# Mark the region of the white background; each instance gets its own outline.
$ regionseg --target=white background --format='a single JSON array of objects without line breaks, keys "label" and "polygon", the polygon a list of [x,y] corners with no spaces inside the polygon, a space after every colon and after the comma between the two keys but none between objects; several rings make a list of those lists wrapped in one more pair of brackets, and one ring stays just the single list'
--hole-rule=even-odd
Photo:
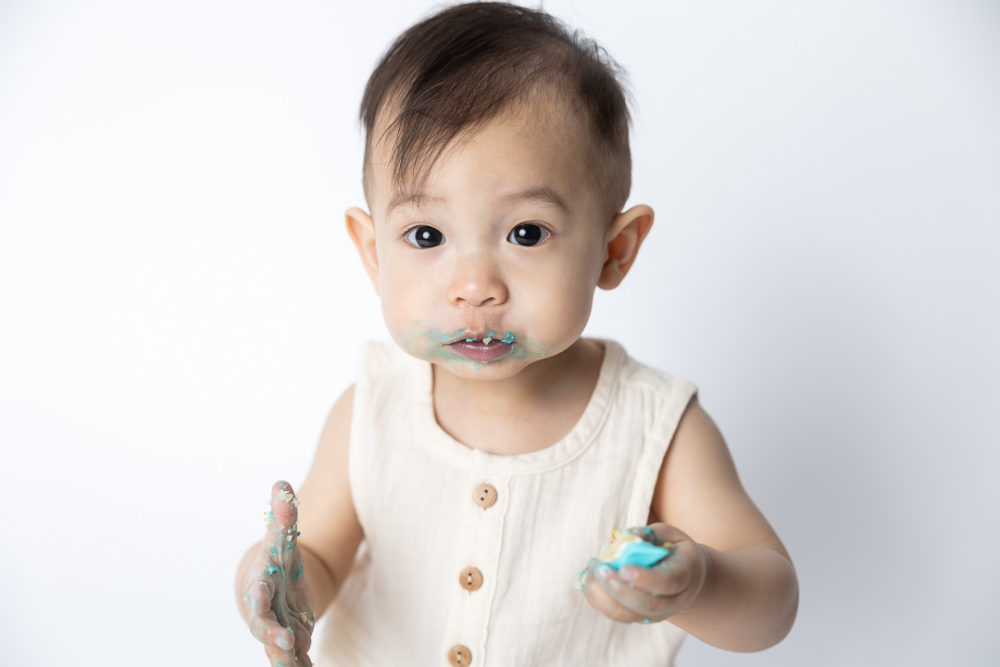
[{"label": "white background", "polygon": [[[0,553],[0,663],[7,665],[263,665],[267,662],[236,614],[231,587],[236,560],[258,535],[271,481],[301,482],[327,409],[352,379],[355,349],[365,338],[385,336],[378,304],[343,229],[343,210],[360,203],[361,137],[355,113],[369,70],[396,34],[435,7],[427,2],[51,1],[5,0],[0,7],[0,478],[5,508]],[[635,357],[698,382],[703,403],[723,429],[747,488],[782,536],[798,567],[803,598],[796,627],[784,643],[759,655],[730,654],[691,640],[681,652],[681,665],[994,665],[997,656],[1000,434],[997,423],[1000,321],[1000,6],[984,1],[547,2],[545,8],[598,39],[629,70],[634,99],[635,202],[652,204],[658,220],[634,270],[620,290],[599,294],[589,332],[622,340]]]}]

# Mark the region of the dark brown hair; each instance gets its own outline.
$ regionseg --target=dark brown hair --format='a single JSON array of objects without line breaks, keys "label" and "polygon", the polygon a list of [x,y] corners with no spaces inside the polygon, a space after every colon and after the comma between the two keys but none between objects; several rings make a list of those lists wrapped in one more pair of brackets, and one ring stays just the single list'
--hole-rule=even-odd
[{"label": "dark brown hair", "polygon": [[486,2],[461,4],[444,10],[407,29],[390,47],[369,78],[359,111],[366,132],[364,181],[367,192],[375,126],[380,113],[395,112],[395,118],[385,120],[380,141],[391,134],[393,177],[398,184],[408,182],[419,189],[436,159],[461,132],[473,130],[536,93],[560,94],[576,112],[582,113],[590,133],[587,154],[595,184],[612,213],[623,207],[631,185],[631,161],[628,136],[629,116],[623,85],[618,79],[624,72],[598,44],[570,30],[548,13],[505,3]]}]

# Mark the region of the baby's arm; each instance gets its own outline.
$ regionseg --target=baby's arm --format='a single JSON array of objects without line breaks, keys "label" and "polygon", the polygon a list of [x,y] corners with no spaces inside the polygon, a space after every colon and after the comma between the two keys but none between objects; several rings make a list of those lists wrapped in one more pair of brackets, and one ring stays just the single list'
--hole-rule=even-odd
[{"label": "baby's arm", "polygon": [[[331,603],[350,569],[362,535],[351,497],[348,475],[348,450],[353,393],[350,387],[333,407],[325,423],[311,468],[298,493],[299,506],[296,517],[294,506],[273,499],[274,527],[264,540],[250,548],[241,561],[236,578],[236,597],[239,610],[255,637],[264,643],[272,664],[295,664],[295,657],[303,658],[311,640],[311,622],[299,627],[294,638],[267,613],[269,605],[260,599],[262,590],[274,600],[303,596],[312,614],[319,618]],[[303,564],[300,577],[297,564],[282,577],[280,572],[265,575],[275,559],[271,549],[282,526],[288,529],[297,517],[297,530],[289,533],[293,549],[287,556],[289,561]],[[262,573],[267,583],[261,585]]]},{"label": "baby's arm", "polygon": [[648,540],[673,543],[673,553],[651,568],[629,566],[616,570],[592,563],[582,584],[589,603],[615,620],[630,622],[667,620],[712,645],[734,651],[760,650],[776,644],[789,632],[797,611],[798,587],[794,568],[777,535],[743,489],[720,431],[694,398],[686,410],[660,470],[652,505],[651,527],[656,534],[645,533]]}]

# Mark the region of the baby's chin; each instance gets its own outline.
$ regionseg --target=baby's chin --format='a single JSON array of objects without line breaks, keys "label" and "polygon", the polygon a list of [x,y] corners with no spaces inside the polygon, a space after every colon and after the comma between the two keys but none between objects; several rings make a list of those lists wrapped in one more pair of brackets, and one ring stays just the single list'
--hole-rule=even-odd
[{"label": "baby's chin", "polygon": [[521,358],[507,357],[487,362],[474,361],[462,358],[442,357],[428,359],[439,369],[463,380],[480,381],[498,381],[511,379],[521,372],[534,361]]}]

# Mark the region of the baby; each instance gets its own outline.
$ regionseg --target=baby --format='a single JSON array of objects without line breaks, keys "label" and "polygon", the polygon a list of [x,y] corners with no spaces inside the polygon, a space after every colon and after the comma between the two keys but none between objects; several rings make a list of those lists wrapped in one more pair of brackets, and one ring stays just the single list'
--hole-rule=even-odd
[{"label": "baby", "polygon": [[[369,79],[360,110],[366,131],[364,185],[368,209],[348,209],[346,227],[378,295],[392,342],[365,346],[355,382],[332,407],[313,464],[297,495],[285,481],[273,487],[267,537],[248,551],[239,566],[235,587],[241,614],[274,665],[319,665],[671,665],[685,633],[734,652],[760,650],[781,641],[795,621],[798,580],[779,538],[743,489],[720,431],[698,403],[694,384],[632,360],[616,341],[582,338],[596,288],[613,289],[625,279],[654,220],[646,204],[623,208],[630,191],[629,115],[615,67],[603,51],[543,12],[497,2],[453,6],[410,28],[391,47]],[[632,558],[590,559],[617,527],[616,542],[631,541]],[[316,617],[324,617],[320,642],[310,648]]]}]

